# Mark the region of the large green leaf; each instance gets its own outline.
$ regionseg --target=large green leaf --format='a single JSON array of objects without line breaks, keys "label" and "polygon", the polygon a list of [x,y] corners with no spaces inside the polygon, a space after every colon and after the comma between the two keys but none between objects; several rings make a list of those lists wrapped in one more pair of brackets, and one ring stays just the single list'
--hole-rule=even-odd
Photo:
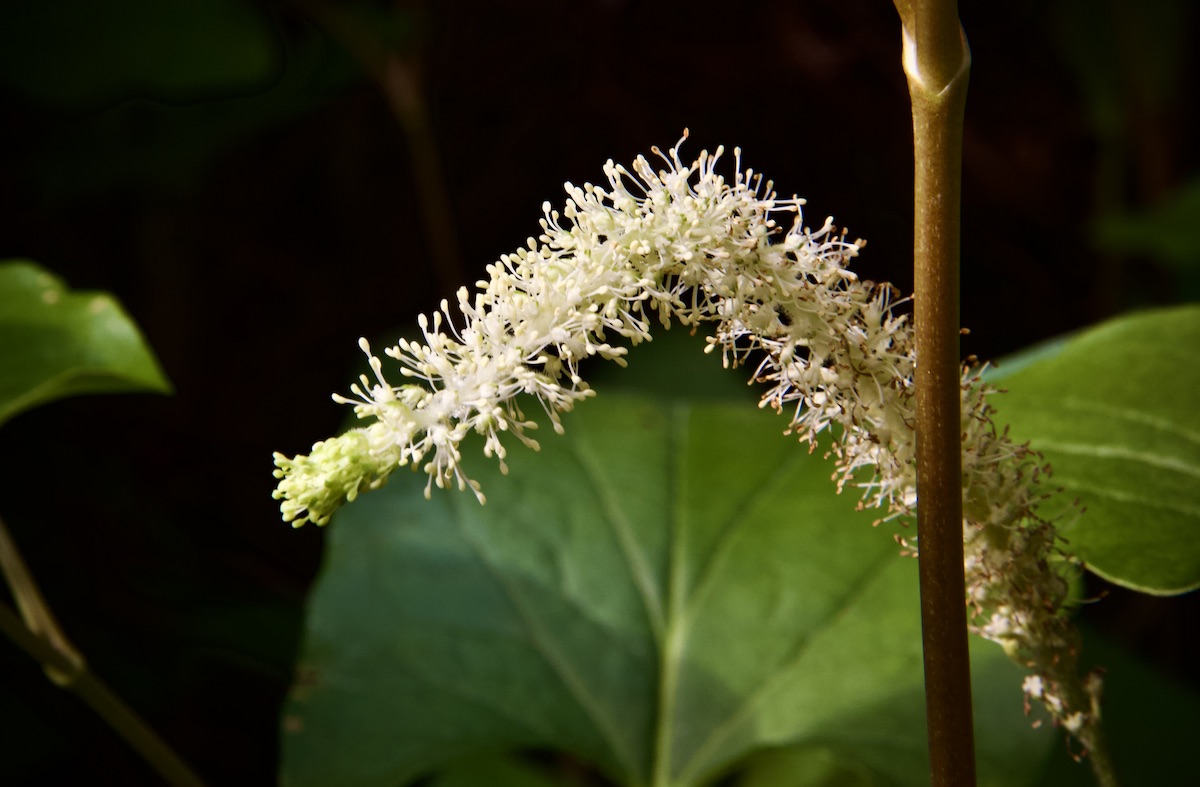
[{"label": "large green leaf", "polygon": [[89,393],[140,391],[168,392],[171,387],[138,330],[114,298],[106,293],[69,291],[60,279],[31,262],[9,261],[0,264],[0,356],[0,424],[24,410],[67,396]]},{"label": "large green leaf", "polygon": [[[854,498],[833,493],[828,464],[781,434],[782,420],[749,404],[685,401],[607,392],[570,414],[565,438],[546,434],[541,453],[516,453],[506,478],[481,458],[471,469],[489,496],[483,507],[468,493],[437,493],[423,500],[424,478],[405,473],[344,509],[330,531],[326,564],[309,608],[307,644],[285,720],[283,783],[290,785],[398,785],[482,752],[529,749],[571,752],[623,785],[700,785],[744,763],[750,780],[766,766],[744,758],[764,748],[803,746],[791,785],[832,768],[853,768],[872,784],[928,785],[916,563],[900,557],[886,525],[873,529],[871,512],[855,512]],[[1019,672],[989,643],[977,642],[974,655],[982,785],[1027,785],[1055,733],[1031,730],[1022,712]]]},{"label": "large green leaf", "polygon": [[[1008,393],[995,399],[999,421],[1010,424],[1014,435],[1044,453],[1054,469],[1053,482],[1067,492],[1044,504],[1046,514],[1062,517],[1061,528],[1069,541],[1069,549],[1087,562],[1089,569],[1118,584],[1149,593],[1174,594],[1200,587],[1200,306],[1187,306],[1146,312],[1120,318],[1043,349],[1034,360],[998,377]],[[1082,500],[1083,514],[1070,505],[1075,496]]]}]

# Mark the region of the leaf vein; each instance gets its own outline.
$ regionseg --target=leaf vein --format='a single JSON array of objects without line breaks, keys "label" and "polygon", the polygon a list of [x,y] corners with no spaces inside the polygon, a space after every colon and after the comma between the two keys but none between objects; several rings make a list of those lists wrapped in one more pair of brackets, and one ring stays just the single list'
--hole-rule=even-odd
[{"label": "leaf vein", "polygon": [[1118,407],[1069,397],[1062,399],[1059,403],[1064,409],[1094,414],[1147,427],[1168,435],[1181,437],[1194,444],[1200,445],[1200,433],[1182,426],[1178,422],[1142,411],[1130,409],[1129,407]]},{"label": "leaf vein", "polygon": [[1069,478],[1061,478],[1055,477],[1064,489],[1074,492],[1081,492],[1121,503],[1128,503],[1143,507],[1172,512],[1192,517],[1200,518],[1200,507],[1186,505],[1165,497],[1151,498],[1134,493],[1117,490],[1110,487],[1097,486]]},{"label": "leaf vein", "polygon": [[487,557],[483,547],[470,533],[456,499],[452,504],[455,521],[466,542],[509,599],[528,633],[532,648],[547,664],[596,730],[622,768],[629,774],[636,774],[634,758],[623,743],[616,724],[606,716],[597,698],[592,694],[581,675],[574,669],[569,659],[555,648],[551,637],[538,623],[537,615],[531,611],[518,587],[499,571]]},{"label": "leaf vein", "polygon": [[600,500],[603,519],[610,527],[616,539],[632,580],[636,587],[656,642],[661,642],[665,626],[662,601],[654,580],[654,575],[645,556],[638,547],[631,525],[620,503],[620,496],[607,479],[595,454],[585,447],[586,441],[585,437],[569,442],[571,451],[575,456],[595,489]]},{"label": "leaf vein", "polygon": [[1118,446],[1112,446],[1082,443],[1062,442],[1050,440],[1036,442],[1035,447],[1039,450],[1052,450],[1071,455],[1102,459],[1125,459],[1161,469],[1174,471],[1200,479],[1200,467],[1176,458],[1154,454]]},{"label": "leaf vein", "polygon": [[897,559],[896,553],[890,549],[884,551],[867,565],[857,581],[849,587],[838,603],[832,605],[825,619],[815,624],[807,635],[796,642],[790,655],[784,659],[768,674],[764,677],[758,687],[745,696],[741,703],[729,713],[724,721],[714,726],[705,741],[695,750],[685,776],[680,781],[684,783],[695,782],[705,762],[745,721],[764,698],[772,694],[777,683],[786,678],[794,668],[808,653],[813,644],[831,627],[854,607],[857,600],[878,580],[881,567],[888,561]]}]

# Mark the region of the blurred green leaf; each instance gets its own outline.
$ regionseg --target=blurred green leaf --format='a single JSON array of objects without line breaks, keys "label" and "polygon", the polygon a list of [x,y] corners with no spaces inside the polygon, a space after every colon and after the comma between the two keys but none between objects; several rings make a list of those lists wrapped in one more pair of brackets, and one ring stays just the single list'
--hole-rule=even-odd
[{"label": "blurred green leaf", "polygon": [[283,61],[279,44],[264,15],[255,4],[234,0],[121,0],[98,3],[87,0],[26,0],[6,3],[0,11],[0,78],[5,86],[47,104],[70,109],[94,107],[133,97],[151,97],[169,100],[200,99],[261,88],[275,77]]},{"label": "blurred green leaf", "polygon": [[[468,493],[422,494],[425,477],[404,474],[341,511],[330,533],[323,573],[310,603],[306,646],[285,720],[283,784],[399,785],[484,751],[543,750],[570,752],[622,784],[692,785],[710,782],[760,749],[798,745],[825,752],[835,773],[854,767],[880,784],[928,784],[916,562],[899,556],[886,528],[872,528],[873,513],[855,511],[854,499],[834,494],[828,464],[781,434],[783,421],[750,405],[604,393],[569,416],[566,437],[545,436],[541,452],[512,454],[507,478],[481,457],[470,468],[489,496],[483,507]],[[1021,709],[1020,674],[996,647],[981,641],[973,645],[981,785],[1028,785],[1056,733],[1032,730]]]},{"label": "blurred green leaf", "polygon": [[61,280],[34,263],[23,261],[0,262],[0,303],[5,304],[0,314],[0,356],[5,360],[0,371],[0,424],[25,410],[68,396],[93,393],[140,391],[170,392],[170,385],[137,328],[112,296],[100,292],[70,292]]},{"label": "blurred green leaf", "polygon": [[745,772],[737,782],[737,787],[783,787],[790,785],[802,784],[811,787],[874,787],[880,783],[872,772],[862,765],[845,762],[828,748],[796,746],[787,748],[771,749],[758,753],[749,758]]},{"label": "blurred green leaf", "polygon": [[[1044,514],[1063,518],[1061,528],[1072,550],[1096,573],[1120,585],[1155,594],[1182,593],[1200,586],[1200,307],[1190,306],[1139,313],[1115,319],[1050,347],[1033,363],[1004,361],[996,378],[1009,392],[994,400],[1000,423],[1010,423],[1014,436],[1044,453],[1054,470],[1052,482],[1067,491],[1044,504]],[[1077,495],[1087,510],[1081,516],[1069,503]],[[1011,364],[1017,371],[1003,373]]]},{"label": "blurred green leaf", "polygon": [[1166,111],[1179,99],[1178,89],[1186,70],[1193,4],[1187,0],[1144,0],[1136,5],[1119,0],[1059,0],[1049,6],[1063,59],[1078,80],[1096,128],[1104,136],[1124,136],[1128,131],[1131,109]]},{"label": "blurred green leaf", "polygon": [[57,202],[111,195],[114,190],[134,188],[154,192],[185,192],[213,173],[216,158],[254,141],[328,101],[361,77],[345,53],[314,30],[302,27],[289,36],[287,61],[277,78],[257,89],[213,99],[166,102],[136,97],[87,115],[44,121],[42,130],[18,165],[20,177],[32,183],[38,200]]},{"label": "blurred green leaf", "polygon": [[1107,252],[1155,257],[1181,269],[1200,267],[1200,178],[1196,178],[1181,188],[1161,205],[1147,212],[1124,216],[1112,216],[1100,219],[1096,224],[1094,232],[1097,245]]}]

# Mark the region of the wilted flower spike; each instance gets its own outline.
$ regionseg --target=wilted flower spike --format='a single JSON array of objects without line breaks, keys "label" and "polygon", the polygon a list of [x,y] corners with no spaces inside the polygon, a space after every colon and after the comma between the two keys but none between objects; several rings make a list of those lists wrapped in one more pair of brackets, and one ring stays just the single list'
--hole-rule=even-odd
[{"label": "wilted flower spike", "polygon": [[[310,456],[276,457],[277,491],[285,521],[324,523],[342,502],[382,485],[395,468],[411,464],[429,475],[425,493],[455,484],[485,498],[461,467],[460,441],[472,431],[484,436],[484,451],[504,468],[506,435],[537,449],[528,432],[535,428],[515,403],[519,393],[534,397],[560,433],[560,416],[594,393],[579,376],[579,361],[595,355],[622,363],[625,350],[606,343],[610,333],[637,343],[649,339],[651,310],[662,323],[716,323],[708,350],[719,346],[725,366],[737,366],[761,350],[753,379],[768,386],[761,403],[789,416],[787,431],[810,443],[833,425],[837,485],[860,488],[865,505],[882,509],[884,519],[913,515],[916,504],[913,378],[916,361],[912,334],[889,286],[860,281],[846,266],[862,246],[826,220],[815,230],[803,224],[802,198],[777,199],[770,182],[743,166],[737,149],[731,181],[716,172],[722,148],[684,164],[677,145],[666,153],[653,149],[662,168],[639,156],[629,168],[607,161],[604,186],[565,184],[567,198],[560,211],[545,202],[538,236],[490,266],[474,297],[460,289],[456,304],[418,318],[422,341],[403,341],[383,351],[409,383],[388,383],[382,362],[362,340],[374,380],[364,375],[348,397],[334,396],[371,424],[315,446]],[[966,370],[962,378],[964,544],[971,627],[1032,671],[1024,691],[1088,748],[1097,728],[1099,678],[1083,683],[1077,677],[1078,638],[1062,613],[1068,590],[1050,563],[1061,559],[1054,527],[1036,516],[1042,473],[1039,456],[995,429],[987,400],[993,391]]]}]

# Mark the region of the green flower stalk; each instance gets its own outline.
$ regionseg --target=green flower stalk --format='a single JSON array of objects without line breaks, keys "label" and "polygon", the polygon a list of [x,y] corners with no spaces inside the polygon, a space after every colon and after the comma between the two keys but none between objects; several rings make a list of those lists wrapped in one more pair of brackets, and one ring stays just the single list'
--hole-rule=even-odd
[{"label": "green flower stalk", "polygon": [[[651,322],[716,323],[707,350],[719,350],[727,367],[761,356],[753,377],[768,386],[760,405],[788,414],[787,430],[812,449],[821,433],[832,434],[836,484],[861,490],[861,505],[879,509],[883,520],[912,516],[917,508],[913,384],[916,360],[909,320],[897,312],[894,288],[861,281],[847,266],[863,247],[826,219],[815,231],[803,222],[804,199],[777,197],[770,182],[743,166],[737,150],[732,181],[715,171],[723,149],[685,165],[676,146],[660,157],[661,170],[640,156],[630,168],[607,162],[605,186],[566,184],[567,200],[560,212],[544,204],[540,235],[489,267],[474,296],[462,288],[454,308],[443,300],[439,313],[418,318],[424,341],[402,341],[384,350],[407,382],[393,385],[384,374],[384,362],[361,340],[373,371],[336,402],[348,403],[367,425],[315,445],[310,456],[275,455],[278,499],[286,522],[324,524],[341,504],[384,484],[392,471],[405,465],[428,474],[426,493],[455,484],[485,501],[480,486],[463,472],[459,444],[470,431],[484,436],[484,453],[497,458],[503,471],[508,437],[538,448],[518,398],[524,394],[544,410],[556,431],[562,432],[561,415],[595,393],[579,375],[579,361],[595,355],[622,363],[626,350],[607,343],[613,334],[635,345],[650,338]],[[996,642],[1032,673],[1025,683],[1026,698],[1040,702],[1087,749],[1098,734],[1099,680],[1077,678],[1078,639],[1063,610],[1069,593],[1053,565],[1065,559],[1054,526],[1036,515],[1046,473],[1037,454],[993,426],[989,398],[994,391],[966,368],[961,376],[965,572],[971,630]],[[915,539],[900,539],[908,553],[920,549]]]}]

